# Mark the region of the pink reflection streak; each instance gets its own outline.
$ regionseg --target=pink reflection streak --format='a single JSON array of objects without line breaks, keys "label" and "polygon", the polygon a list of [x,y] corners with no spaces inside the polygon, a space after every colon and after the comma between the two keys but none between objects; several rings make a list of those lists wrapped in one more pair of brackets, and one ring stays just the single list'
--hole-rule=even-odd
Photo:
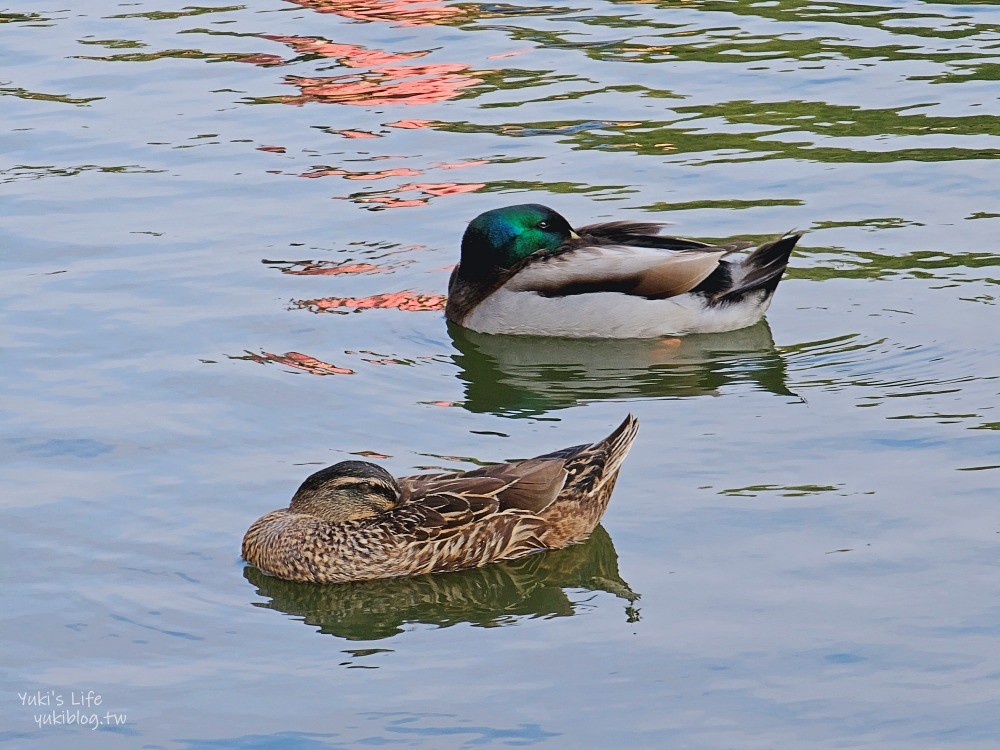
[{"label": "pink reflection streak", "polygon": [[[485,183],[416,183],[404,185],[396,189],[380,194],[358,197],[353,200],[359,203],[376,204],[384,208],[418,207],[426,205],[431,197],[436,197],[475,192],[485,187]],[[395,194],[403,193],[417,191],[424,193],[424,197],[405,199],[395,197]]]},{"label": "pink reflection streak", "polygon": [[[368,70],[351,75],[307,77],[287,76],[286,81],[301,88],[301,95],[276,97],[271,100],[297,106],[309,102],[330,102],[366,106],[399,103],[412,105],[441,102],[457,97],[463,89],[482,82],[481,78],[468,74],[469,66],[458,63],[446,63],[403,65],[399,64],[427,55],[426,51],[396,53],[309,37],[261,35],[265,39],[287,45],[300,54],[310,54],[337,59],[345,67]],[[280,64],[282,59],[272,56],[278,63],[269,60],[266,64]],[[419,128],[427,121],[413,121]],[[254,61],[261,65],[260,56],[254,56]]]},{"label": "pink reflection streak", "polygon": [[347,18],[364,21],[391,21],[400,26],[413,26],[430,25],[451,19],[466,13],[459,7],[446,5],[438,0],[288,0],[293,3],[320,13],[334,13]]},{"label": "pink reflection streak", "polygon": [[335,130],[329,132],[340,135],[346,138],[356,139],[377,138],[381,137],[379,135],[365,131],[349,130]]},{"label": "pink reflection streak", "polygon": [[405,119],[389,123],[385,123],[386,127],[391,127],[403,129],[416,129],[425,128],[433,124],[435,121],[419,119]]},{"label": "pink reflection streak", "polygon": [[268,35],[264,34],[262,38],[288,45],[301,54],[316,54],[321,56],[339,59],[345,66],[359,68],[373,68],[395,64],[426,55],[426,52],[394,53],[347,44],[335,43],[327,40],[307,37]]},{"label": "pink reflection streak", "polygon": [[365,263],[348,264],[335,266],[324,265],[318,262],[306,262],[294,267],[281,268],[282,272],[289,275],[322,275],[329,276],[363,274],[376,274],[391,270],[397,266],[381,266]]},{"label": "pink reflection streak", "polygon": [[317,375],[345,375],[354,374],[353,370],[337,366],[298,352],[287,352],[283,355],[279,355],[262,351],[260,355],[248,353],[248,359],[262,364],[274,363],[283,365]]},{"label": "pink reflection streak", "polygon": [[486,165],[490,163],[488,160],[469,160],[463,162],[439,164],[437,168],[444,169],[459,169],[478,166]]},{"label": "pink reflection streak", "polygon": [[377,204],[385,208],[421,207],[427,204],[427,199],[401,199],[390,196],[377,196],[357,199],[357,203]]},{"label": "pink reflection streak", "polygon": [[360,80],[355,76],[313,77],[287,76],[286,80],[300,89],[301,95],[277,97],[274,101],[294,105],[301,105],[309,102],[338,103],[359,106],[376,106],[396,104],[413,105],[430,104],[450,100],[459,96],[465,88],[481,83],[482,79],[466,73],[469,69],[467,65],[446,63],[442,64],[377,69],[363,75]]},{"label": "pink reflection streak", "polygon": [[396,309],[406,311],[440,311],[444,309],[446,298],[442,295],[422,294],[407,290],[393,293],[378,294],[361,298],[327,298],[297,301],[296,306],[309,309],[314,312],[359,310],[368,309]]},{"label": "pink reflection streak", "polygon": [[489,55],[487,59],[501,59],[508,58],[516,56],[532,51],[532,48],[525,48],[523,49],[515,50],[503,53],[493,54],[495,55]]},{"label": "pink reflection streak", "polygon": [[335,168],[314,168],[313,171],[300,174],[299,176],[307,178],[315,178],[327,176],[342,176],[346,179],[357,180],[373,180],[382,179],[390,177],[400,177],[418,176],[424,172],[408,168],[399,168],[383,170],[376,172],[369,173],[359,172],[350,172],[346,170]]}]

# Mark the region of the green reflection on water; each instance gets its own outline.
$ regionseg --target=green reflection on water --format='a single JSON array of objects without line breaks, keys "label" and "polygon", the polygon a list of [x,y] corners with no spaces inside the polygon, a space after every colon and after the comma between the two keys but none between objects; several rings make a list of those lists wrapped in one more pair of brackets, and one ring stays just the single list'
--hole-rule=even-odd
[{"label": "green reflection on water", "polygon": [[106,97],[72,97],[67,95],[57,94],[50,94],[31,91],[27,89],[18,87],[0,87],[0,96],[12,96],[23,99],[41,101],[54,102],[84,106],[88,105],[92,102],[104,99]]},{"label": "green reflection on water", "polygon": [[595,606],[590,596],[577,599],[569,590],[603,591],[627,601],[626,618],[630,623],[638,619],[638,610],[631,606],[640,598],[619,575],[617,555],[609,533],[599,525],[586,542],[561,550],[551,551],[471,570],[452,573],[334,585],[301,584],[269,577],[250,565],[244,569],[244,575],[268,601],[253,605],[283,612],[319,628],[320,632],[352,640],[377,640],[399,635],[407,624],[420,623],[444,628],[463,622],[484,628],[511,624],[524,617],[566,617]]},{"label": "green reflection on water", "polygon": [[143,18],[150,20],[172,20],[184,17],[197,16],[212,13],[222,13],[246,10],[247,6],[243,5],[236,5],[232,6],[206,7],[189,6],[179,11],[154,11],[114,15],[107,18],[114,19]]},{"label": "green reflection on water", "polygon": [[671,339],[567,339],[479,334],[449,324],[449,334],[458,353],[451,358],[459,368],[458,378],[465,383],[464,409],[517,417],[542,415],[550,411],[604,399],[675,398],[717,394],[723,387],[750,382],[758,388],[781,396],[795,396],[786,386],[785,362],[776,348],[766,320],[754,326],[727,333]]},{"label": "green reflection on water", "polygon": [[94,172],[110,174],[154,174],[163,172],[166,170],[151,169],[136,165],[105,166],[90,164],[59,167],[53,165],[19,165],[0,171],[0,184],[10,183],[20,180],[35,180],[50,177],[72,177],[87,172]]},{"label": "green reflection on water", "polygon": [[102,46],[111,49],[131,49],[149,46],[144,43],[136,40],[118,39],[81,39],[78,43],[86,45],[93,45]]},{"label": "green reflection on water", "polygon": [[[168,49],[155,52],[141,53],[124,53],[100,56],[75,55],[74,58],[83,60],[113,62],[148,62],[169,59],[183,59],[204,60],[208,62],[243,62],[255,60],[256,55],[252,53],[221,53],[206,52],[195,49]],[[132,46],[146,46],[137,42]]]},{"label": "green reflection on water", "polygon": [[[821,260],[811,267],[789,266],[785,277],[818,281],[833,279],[872,279],[896,276],[966,282],[1000,283],[1000,279],[982,275],[946,273],[949,269],[968,271],[972,269],[996,269],[1000,263],[1000,255],[988,252],[946,253],[928,250],[916,250],[892,255],[862,250],[847,251],[841,248],[810,248],[801,252],[800,256],[824,255],[837,258],[835,266]],[[839,222],[834,226],[867,226],[874,222],[879,229],[881,220],[867,220],[855,222]]]},{"label": "green reflection on water", "polygon": [[[912,137],[925,135],[982,137],[990,133],[1000,133],[1000,116],[937,117],[905,113],[914,107],[891,109],[868,109],[852,106],[837,106],[814,101],[756,102],[738,100],[715,104],[675,107],[676,113],[695,117],[672,122],[648,121],[621,123],[577,120],[487,124],[437,122],[429,126],[445,132],[485,133],[511,137],[555,136],[559,142],[581,150],[618,150],[645,155],[662,155],[666,153],[719,153],[718,161],[727,162],[784,158],[830,163],[879,163],[903,161],[946,161],[995,158],[996,150],[988,147],[937,146],[911,149]],[[861,139],[846,147],[823,145],[825,140],[838,137]],[[900,137],[899,147],[893,148],[892,136]]]},{"label": "green reflection on water", "polygon": [[[811,0],[771,0],[767,2],[745,3],[722,0],[669,0],[651,3],[654,7],[663,8],[682,7],[728,14],[757,17],[786,22],[803,21],[819,22],[824,21],[836,25],[855,26],[935,38],[958,38],[970,36],[988,31],[991,27],[965,22],[961,28],[949,30],[942,28],[944,22],[955,21],[957,16],[934,13],[930,7],[922,6],[920,12],[913,12],[913,4],[904,7],[890,7],[847,2],[825,1],[819,4]],[[924,27],[913,25],[899,26],[886,23],[903,20],[925,20],[929,23]],[[961,0],[955,3],[960,5],[993,4],[985,0],[972,0],[968,3]],[[624,0],[608,0],[615,5]]]},{"label": "green reflection on water", "polygon": [[0,24],[7,23],[27,23],[40,21],[51,20],[34,13],[24,13],[0,12]]}]

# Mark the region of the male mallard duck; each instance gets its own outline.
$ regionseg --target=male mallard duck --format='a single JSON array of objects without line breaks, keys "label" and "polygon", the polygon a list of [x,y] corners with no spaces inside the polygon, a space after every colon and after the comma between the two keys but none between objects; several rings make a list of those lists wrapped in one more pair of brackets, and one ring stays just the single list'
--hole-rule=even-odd
[{"label": "male mallard duck", "polygon": [[730,259],[730,254],[753,246],[749,241],[710,245],[692,240],[658,235],[661,224],[619,221],[585,226],[575,231],[564,217],[544,205],[523,204],[488,211],[473,219],[463,236],[460,262],[450,277],[446,316],[455,324],[483,333],[606,338],[640,338],[729,331],[753,325],[763,317],[800,234],[791,233],[756,247],[748,256]]},{"label": "male mallard duck", "polygon": [[247,562],[279,578],[304,582],[333,583],[408,576],[478,567],[495,561],[515,559],[543,549],[561,548],[585,539],[598,523],[605,510],[622,463],[636,435],[638,422],[631,414],[610,436],[596,443],[568,448],[531,459],[493,465],[471,471],[403,477],[398,482],[382,468],[363,461],[345,461],[322,470],[307,478],[294,495],[288,508],[270,512],[253,523],[243,538],[242,555]]}]

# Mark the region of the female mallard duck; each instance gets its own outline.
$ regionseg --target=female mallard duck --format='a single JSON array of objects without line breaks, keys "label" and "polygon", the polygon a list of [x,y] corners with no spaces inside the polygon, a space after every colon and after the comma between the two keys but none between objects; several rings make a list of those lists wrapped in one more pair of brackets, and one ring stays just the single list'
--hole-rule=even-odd
[{"label": "female mallard duck", "polygon": [[730,331],[752,325],[763,318],[800,234],[794,232],[758,246],[747,256],[734,259],[727,257],[754,244],[746,241],[712,245],[681,238],[658,236],[662,224],[621,221],[589,225],[574,231],[566,219],[545,205],[523,204],[487,211],[473,220],[463,236],[460,262],[451,275],[446,315],[453,323],[483,333],[606,338],[641,338]]},{"label": "female mallard duck", "polygon": [[638,422],[631,414],[609,437],[591,445],[575,446],[527,460],[498,464],[471,471],[403,477],[398,482],[382,468],[364,461],[344,461],[309,476],[293,496],[289,508],[274,511],[258,519],[244,535],[242,558],[268,574],[293,581],[333,583],[408,576],[478,567],[495,561],[515,559],[543,549],[561,548],[585,539],[598,523],[605,510],[622,463],[636,435]]}]

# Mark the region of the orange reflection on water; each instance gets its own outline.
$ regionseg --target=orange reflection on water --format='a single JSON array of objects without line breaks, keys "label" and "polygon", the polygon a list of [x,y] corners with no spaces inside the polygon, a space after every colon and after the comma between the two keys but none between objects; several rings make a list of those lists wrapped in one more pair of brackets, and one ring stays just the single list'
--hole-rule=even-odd
[{"label": "orange reflection on water", "polygon": [[379,135],[365,131],[351,130],[332,130],[328,132],[340,135],[346,138],[358,139],[373,138],[379,138]]},{"label": "orange reflection on water", "polygon": [[366,309],[395,309],[407,311],[440,311],[444,309],[446,298],[442,295],[422,294],[407,290],[393,293],[379,294],[361,298],[328,298],[294,301],[297,307],[307,309],[313,312],[345,312]]},{"label": "orange reflection on water", "polygon": [[[475,192],[485,187],[485,183],[420,183],[418,184],[406,184],[395,189],[379,193],[365,194],[351,197],[356,203],[375,204],[382,208],[393,208],[423,206],[427,204],[431,197],[436,197]],[[397,198],[396,194],[418,191],[425,195],[412,198]]]},{"label": "orange reflection on water", "polygon": [[428,127],[435,122],[431,120],[415,119],[405,119],[384,124],[387,127],[391,127],[403,129],[418,129]]},{"label": "orange reflection on water", "polygon": [[354,374],[353,370],[337,366],[298,352],[287,352],[283,355],[279,355],[262,351],[260,355],[248,352],[245,359],[263,364],[274,363],[283,365],[317,375],[341,375]]},{"label": "orange reflection on water", "polygon": [[512,57],[516,56],[532,51],[532,48],[525,48],[507,52],[489,55],[487,59],[503,59]]},{"label": "orange reflection on water", "polygon": [[390,21],[402,26],[430,25],[449,20],[455,20],[455,16],[468,15],[461,7],[447,5],[437,0],[288,0],[293,3],[320,13],[334,13],[350,19],[366,21]]},{"label": "orange reflection on water", "polygon": [[388,454],[380,453],[375,451],[369,450],[363,450],[361,451],[351,452],[350,455],[354,455],[361,456],[365,458],[386,459],[392,458],[392,456]]},{"label": "orange reflection on water", "polygon": [[[288,264],[279,267],[282,273],[290,275],[323,275],[332,276],[339,275],[372,274],[382,273],[395,269],[399,265],[387,265],[381,266],[368,263],[334,263],[319,261],[302,261],[298,262],[285,262]],[[272,262],[273,265],[279,265],[279,262]]]},{"label": "orange reflection on water", "polygon": [[463,89],[482,82],[480,78],[468,74],[469,67],[462,64],[436,64],[419,66],[376,69],[358,76],[309,77],[287,76],[286,81],[300,88],[300,95],[274,97],[269,100],[294,105],[300,105],[310,102],[335,103],[363,106],[375,106],[397,104],[413,105],[437,103],[455,98],[461,94]]},{"label": "orange reflection on water", "polygon": [[267,67],[278,66],[286,64],[284,59],[277,55],[265,53],[259,53],[257,54],[250,54],[242,55],[235,61],[243,63],[247,63],[263,67]]},{"label": "orange reflection on water", "polygon": [[265,34],[260,37],[285,44],[301,54],[312,54],[339,59],[345,66],[373,68],[379,66],[385,66],[424,56],[427,52],[392,53],[381,50],[364,48],[356,45],[331,42],[322,38],[270,35]]},{"label": "orange reflection on water", "polygon": [[380,196],[359,198],[355,201],[359,203],[377,204],[383,208],[417,207],[426,205],[428,199],[401,199],[386,195],[387,196]]},{"label": "orange reflection on water", "polygon": [[403,186],[407,189],[420,190],[433,196],[440,196],[475,192],[485,187],[485,183],[428,183],[426,184],[416,184],[408,186]]},{"label": "orange reflection on water", "polygon": [[489,160],[468,160],[463,162],[453,163],[447,163],[436,165],[441,169],[459,169],[490,164]]},{"label": "orange reflection on water", "polygon": [[[315,55],[338,60],[345,67],[359,69],[357,73],[347,75],[306,77],[286,76],[286,82],[298,86],[301,92],[298,96],[269,97],[263,100],[298,105],[310,102],[325,102],[375,106],[394,103],[413,104],[435,103],[456,98],[465,88],[482,82],[481,78],[471,75],[469,66],[461,63],[401,64],[428,55],[429,51],[392,52],[350,44],[333,42],[322,38],[263,34],[261,38],[287,45],[301,55]],[[280,57],[272,55],[256,55],[252,61],[262,65],[284,64]]]},{"label": "orange reflection on water", "polygon": [[376,172],[351,172],[347,170],[336,168],[329,168],[315,167],[312,171],[300,174],[301,177],[312,178],[337,175],[342,176],[346,179],[359,180],[372,180],[383,179],[389,177],[396,177],[419,176],[423,171],[406,168],[399,168],[383,170]]}]

